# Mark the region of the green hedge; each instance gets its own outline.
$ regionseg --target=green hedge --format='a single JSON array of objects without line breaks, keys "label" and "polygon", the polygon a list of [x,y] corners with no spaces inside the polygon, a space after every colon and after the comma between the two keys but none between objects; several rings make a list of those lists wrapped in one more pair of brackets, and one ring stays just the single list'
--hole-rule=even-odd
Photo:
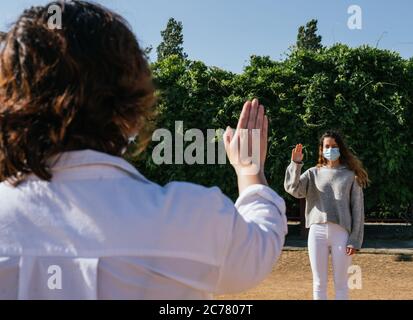
[{"label": "green hedge", "polygon": [[[267,108],[270,121],[269,154],[266,169],[270,184],[286,199],[288,207],[295,211],[297,201],[284,192],[283,183],[285,170],[290,160],[291,150],[296,143],[302,143],[305,147],[305,169],[315,165],[317,158],[317,145],[319,137],[327,128],[339,129],[353,152],[362,160],[369,173],[372,184],[365,191],[366,212],[369,216],[386,217],[397,217],[413,203],[413,185],[411,176],[413,171],[413,136],[412,132],[413,118],[412,106],[413,96],[413,61],[403,59],[396,53],[364,46],[359,48],[350,48],[344,45],[338,45],[316,51],[294,50],[284,61],[274,61],[267,57],[252,56],[250,62],[242,74],[236,74],[213,67],[208,67],[204,63],[171,56],[152,65],[156,83],[159,90],[158,116],[158,127],[167,128],[173,132],[175,121],[184,121],[184,130],[192,128],[225,128],[228,124],[234,127],[245,99],[258,97]],[[208,186],[216,185],[235,200],[237,193],[236,180],[230,165],[154,165],[150,154],[157,142],[150,145],[147,153],[141,159],[133,159],[137,167],[149,178],[161,184],[174,180],[190,181]]]}]

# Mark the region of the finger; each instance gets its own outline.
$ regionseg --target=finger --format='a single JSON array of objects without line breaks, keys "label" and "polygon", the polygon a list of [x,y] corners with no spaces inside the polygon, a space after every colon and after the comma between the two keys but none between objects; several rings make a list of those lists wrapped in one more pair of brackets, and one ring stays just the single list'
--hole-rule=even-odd
[{"label": "finger", "polygon": [[239,142],[239,146],[238,151],[239,149],[238,155],[240,165],[241,164],[248,164],[249,158],[251,151],[251,139],[249,136],[249,130],[247,129],[241,129],[240,128],[239,133],[237,138]]},{"label": "finger", "polygon": [[255,125],[255,129],[259,130],[259,150],[261,150],[264,142],[265,136],[263,130],[264,132],[264,128],[263,128],[265,120],[264,117],[265,113],[264,106],[260,105],[258,108],[258,112],[256,121]]},{"label": "finger", "polygon": [[243,129],[247,128],[249,116],[251,105],[251,101],[246,101],[244,104],[240,117],[239,122],[238,120],[237,130],[241,129],[242,127]]},{"label": "finger", "polygon": [[255,127],[257,129],[262,129],[264,121],[265,110],[263,105],[260,105],[258,108],[258,112],[256,120]]},{"label": "finger", "polygon": [[223,141],[225,150],[227,150],[228,144],[229,144],[228,139],[228,127],[223,134]]},{"label": "finger", "polygon": [[[265,155],[267,154],[268,144],[268,140],[269,124],[269,120],[267,116],[265,114],[264,119],[263,131],[262,144],[265,151]],[[264,158],[263,161],[265,160]]]},{"label": "finger", "polygon": [[266,142],[268,138],[268,134],[269,122],[268,118],[265,114],[264,119],[264,121],[262,133],[263,137],[262,138],[263,140],[261,141]]},{"label": "finger", "polygon": [[257,99],[253,99],[252,104],[250,110],[248,124],[248,129],[252,130],[253,129],[255,128],[255,125],[258,112],[259,103]]},{"label": "finger", "polygon": [[223,135],[223,139],[225,148],[226,150],[229,145],[232,139],[232,129],[228,126],[225,131]]}]

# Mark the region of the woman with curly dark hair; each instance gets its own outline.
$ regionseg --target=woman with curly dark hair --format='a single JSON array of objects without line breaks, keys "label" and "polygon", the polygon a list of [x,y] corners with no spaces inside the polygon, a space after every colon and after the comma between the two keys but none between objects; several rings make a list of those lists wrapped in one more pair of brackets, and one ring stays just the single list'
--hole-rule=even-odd
[{"label": "woman with curly dark hair", "polygon": [[0,180],[15,178],[32,172],[46,180],[50,180],[51,175],[46,166],[46,159],[60,152],[88,148],[119,156],[127,144],[129,135],[138,131],[144,142],[148,140],[148,124],[152,114],[155,99],[150,70],[135,37],[123,19],[115,14],[88,3],[70,2],[64,4],[64,30],[50,30],[48,24],[50,16],[46,7],[38,7],[25,11],[7,35],[3,36],[3,48],[1,56],[0,103],[0,125],[1,129],[0,152]]},{"label": "woman with curly dark hair", "polygon": [[[83,1],[63,1],[26,9],[7,33],[1,35],[0,46],[0,299],[190,299],[211,298],[214,293],[237,292],[254,286],[267,276],[280,255],[286,232],[285,203],[267,184],[263,171],[267,145],[268,121],[264,109],[256,99],[245,104],[235,133],[229,127],[224,136],[226,150],[238,177],[240,196],[235,204],[216,187],[208,188],[188,183],[173,182],[160,186],[148,180],[122,157],[131,137],[138,135],[141,148],[150,140],[151,124],[154,116],[155,90],[152,82],[150,69],[136,38],[124,18],[101,6]],[[243,131],[252,134],[252,129],[260,129],[260,164],[241,162],[238,146],[247,144]],[[49,28],[50,6],[61,8],[62,28]]]}]

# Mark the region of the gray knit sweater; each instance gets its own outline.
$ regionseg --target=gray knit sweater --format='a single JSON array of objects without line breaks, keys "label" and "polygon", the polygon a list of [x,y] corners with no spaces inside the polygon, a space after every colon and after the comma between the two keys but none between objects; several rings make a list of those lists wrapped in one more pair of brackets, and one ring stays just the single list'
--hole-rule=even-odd
[{"label": "gray knit sweater", "polygon": [[286,171],[284,187],[288,193],[297,198],[306,198],[306,206],[305,211],[307,229],[314,223],[323,223],[330,222],[339,224],[348,231],[349,235],[348,245],[350,245],[357,249],[361,248],[363,240],[364,228],[364,204],[363,189],[356,181],[354,172],[350,170],[344,165],[335,168],[321,167],[313,167],[301,174],[301,170],[304,164],[291,161]]}]

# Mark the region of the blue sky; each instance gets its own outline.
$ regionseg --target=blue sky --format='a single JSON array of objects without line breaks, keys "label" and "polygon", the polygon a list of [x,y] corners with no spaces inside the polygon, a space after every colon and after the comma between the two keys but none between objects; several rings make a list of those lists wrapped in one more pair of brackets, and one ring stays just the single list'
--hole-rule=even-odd
[{"label": "blue sky", "polygon": [[[148,1],[132,0],[99,0],[96,1],[122,14],[129,21],[143,46],[151,45],[155,48],[161,40],[160,31],[164,29],[169,16],[182,21],[184,26],[184,48],[191,59],[204,61],[207,65],[213,65],[235,72],[241,72],[252,54],[268,55],[275,59],[282,59],[289,46],[295,43],[298,27],[313,18],[319,19],[319,32],[323,37],[323,45],[330,45],[338,41],[353,46],[367,44],[381,48],[397,51],[405,58],[413,57],[413,1],[409,0],[258,0],[251,1],[235,0],[152,0]],[[12,22],[23,9],[31,5],[47,3],[49,1],[37,0],[2,0],[0,4],[0,30],[5,30],[8,23]],[[349,15],[346,11],[350,5],[359,5],[362,10],[363,23],[362,30],[351,30],[346,26]],[[151,58],[156,59],[155,50]]]}]

